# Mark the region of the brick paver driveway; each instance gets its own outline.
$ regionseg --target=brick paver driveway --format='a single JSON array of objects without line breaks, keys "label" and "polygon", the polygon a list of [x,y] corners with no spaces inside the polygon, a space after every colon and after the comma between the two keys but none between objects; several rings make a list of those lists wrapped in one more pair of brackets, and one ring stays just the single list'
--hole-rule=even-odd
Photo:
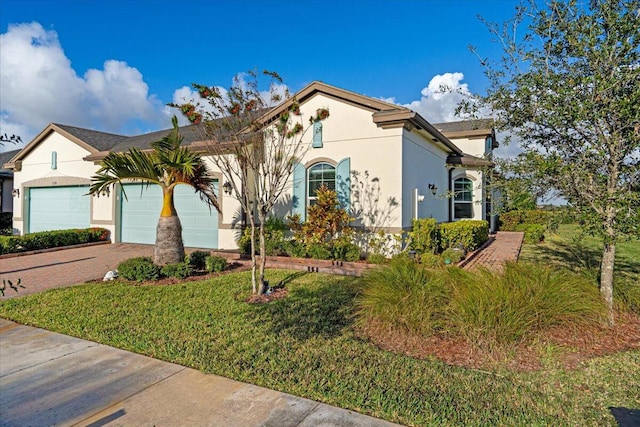
[{"label": "brick paver driveway", "polygon": [[70,249],[65,249],[51,252],[0,259],[0,278],[15,281],[20,277],[22,286],[26,287],[17,293],[10,289],[6,290],[3,299],[26,295],[49,289],[72,285],[98,279],[101,280],[107,271],[114,270],[121,261],[135,256],[153,256],[154,245],[144,245],[116,243]]}]

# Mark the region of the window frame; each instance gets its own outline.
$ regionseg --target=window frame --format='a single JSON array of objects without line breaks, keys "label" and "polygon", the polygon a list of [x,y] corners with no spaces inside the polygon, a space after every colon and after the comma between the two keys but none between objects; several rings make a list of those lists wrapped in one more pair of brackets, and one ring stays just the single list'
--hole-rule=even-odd
[{"label": "window frame", "polygon": [[[333,171],[333,188],[327,185],[327,189],[328,188],[334,191],[336,187],[337,181],[337,167],[331,163],[324,161],[314,163],[306,168],[306,201],[305,206],[308,207],[312,205],[315,200],[317,200],[317,196],[311,190],[311,184],[319,182],[321,184],[316,188],[320,188],[326,182],[330,182],[330,180],[325,180],[324,176],[325,170],[329,169]],[[318,167],[322,167],[320,180],[311,180],[311,173],[313,169]]]},{"label": "window frame", "polygon": [[[474,211],[473,202],[474,195],[473,180],[467,176],[461,176],[453,179],[453,195],[452,199],[453,207],[453,220],[474,219]],[[468,206],[469,212],[469,216],[457,216],[456,211],[457,211],[456,206]],[[456,185],[464,180],[464,188],[458,189]],[[465,199],[464,195],[468,194],[468,200]]]}]

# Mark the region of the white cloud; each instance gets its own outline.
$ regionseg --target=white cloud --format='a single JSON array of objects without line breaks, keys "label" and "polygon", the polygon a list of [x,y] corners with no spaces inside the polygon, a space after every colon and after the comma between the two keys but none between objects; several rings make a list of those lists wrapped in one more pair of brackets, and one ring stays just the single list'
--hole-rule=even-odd
[{"label": "white cloud", "polygon": [[137,69],[117,60],[106,60],[102,70],[90,69],[80,78],[66,56],[55,31],[47,31],[39,23],[35,23],[10,25],[7,32],[0,35],[0,100],[2,133],[7,129],[16,129],[26,143],[50,122],[55,122],[117,133],[131,133],[134,127],[163,127],[168,123],[168,117],[160,102],[149,91],[141,73]]},{"label": "white cloud", "polygon": [[461,83],[465,74],[458,72],[435,75],[421,92],[421,98],[403,105],[417,112],[432,123],[448,122],[461,120],[463,119],[455,114],[456,108],[460,102],[471,95],[467,83]]}]

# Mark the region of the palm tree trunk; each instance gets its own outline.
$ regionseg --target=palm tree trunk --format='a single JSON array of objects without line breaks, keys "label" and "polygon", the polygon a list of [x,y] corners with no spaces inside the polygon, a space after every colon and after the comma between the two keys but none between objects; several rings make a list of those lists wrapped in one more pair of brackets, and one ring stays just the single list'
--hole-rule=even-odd
[{"label": "palm tree trunk", "polygon": [[164,265],[174,263],[183,262],[185,257],[184,247],[182,237],[182,230],[180,220],[175,210],[173,198],[173,187],[168,188],[163,188],[163,206],[156,230],[156,242],[154,254],[154,263],[158,265]]}]

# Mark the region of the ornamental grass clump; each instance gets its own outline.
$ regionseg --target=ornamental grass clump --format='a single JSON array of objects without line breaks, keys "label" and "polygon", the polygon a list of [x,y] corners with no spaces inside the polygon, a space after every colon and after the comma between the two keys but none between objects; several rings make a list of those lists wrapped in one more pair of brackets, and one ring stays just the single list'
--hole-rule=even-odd
[{"label": "ornamental grass clump", "polygon": [[443,328],[446,320],[446,307],[449,296],[449,287],[446,276],[439,271],[430,271],[407,257],[398,257],[391,260],[389,265],[371,271],[364,276],[361,292],[356,303],[360,326],[365,328],[372,322],[379,326],[391,328],[399,328],[412,334],[430,335]]},{"label": "ornamental grass clump", "polygon": [[486,269],[480,269],[467,274],[464,281],[455,281],[449,307],[449,314],[457,333],[476,343],[491,343],[506,344],[515,343],[526,337],[558,325],[567,327],[603,323],[606,318],[606,308],[597,287],[585,276],[570,271],[537,264],[519,263],[507,263],[503,272]]},{"label": "ornamental grass clump", "polygon": [[534,337],[556,326],[569,328],[600,325],[606,322],[606,307],[593,280],[582,274],[543,265],[522,263],[507,263],[502,271],[483,269],[468,271],[455,267],[444,269],[428,269],[406,257],[399,257],[387,265],[367,273],[362,280],[362,286],[356,302],[359,325],[365,330],[377,327],[403,332],[415,336],[429,337],[435,334],[445,337],[462,337],[475,346],[509,346]]}]

